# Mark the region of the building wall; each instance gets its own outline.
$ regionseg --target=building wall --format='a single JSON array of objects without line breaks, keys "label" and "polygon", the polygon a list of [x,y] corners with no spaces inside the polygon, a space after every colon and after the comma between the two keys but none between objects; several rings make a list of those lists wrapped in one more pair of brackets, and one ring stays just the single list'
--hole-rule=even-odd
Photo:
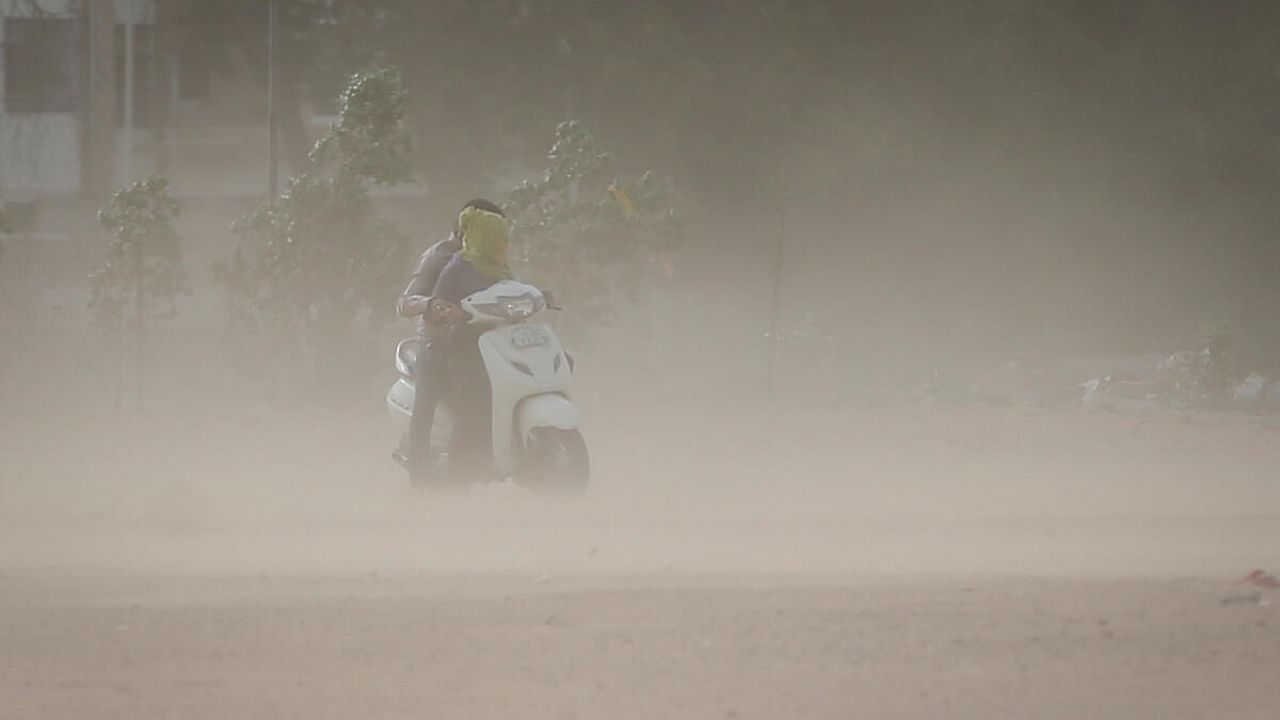
[{"label": "building wall", "polygon": [[0,196],[9,201],[29,200],[46,195],[71,195],[79,190],[79,140],[78,123],[74,113],[9,114],[0,112]]},{"label": "building wall", "polygon": [[[75,110],[64,112],[20,112],[4,107],[6,73],[13,68],[6,68],[4,55],[0,52],[0,198],[6,201],[20,201],[75,194],[81,189],[81,138],[79,113]],[[113,0],[117,23],[129,20],[140,23],[151,22],[151,0]],[[79,2],[103,2],[98,0],[40,0],[39,7],[42,13],[61,18],[76,18]],[[11,18],[32,17],[32,4],[19,0],[0,0],[0,41],[4,38],[5,23]],[[79,71],[80,58],[74,48],[69,48],[64,60]],[[148,163],[131,162],[134,177],[151,170]],[[124,148],[122,132],[117,132],[117,148]],[[79,77],[80,90],[89,78]]]},{"label": "building wall", "polygon": [[[48,194],[62,195],[76,193],[79,188],[79,141],[78,122],[74,112],[25,113],[12,112],[3,107],[6,75],[16,69],[6,68],[4,54],[0,52],[0,197],[8,201],[25,200]],[[5,23],[12,17],[22,17],[31,13],[27,3],[0,0],[0,42],[4,38]],[[65,17],[69,10],[70,1],[41,2],[41,8],[52,14]]]}]

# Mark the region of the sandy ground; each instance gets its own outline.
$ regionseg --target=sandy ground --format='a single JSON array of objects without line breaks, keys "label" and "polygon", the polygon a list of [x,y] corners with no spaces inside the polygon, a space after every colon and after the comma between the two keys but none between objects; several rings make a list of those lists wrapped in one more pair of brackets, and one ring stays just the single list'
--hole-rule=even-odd
[{"label": "sandy ground", "polygon": [[222,410],[184,419],[160,412],[137,418],[4,416],[0,462],[0,718],[436,718],[722,718],[1280,718],[1280,591],[1252,591],[1230,583],[1254,567],[1280,569],[1280,426],[1264,418],[1217,415],[1122,416],[993,408],[870,408],[854,412],[765,414],[636,408],[622,417],[596,413],[591,436],[598,481],[586,499],[552,503],[494,486],[452,501],[410,493],[387,460],[385,428],[378,414]]}]

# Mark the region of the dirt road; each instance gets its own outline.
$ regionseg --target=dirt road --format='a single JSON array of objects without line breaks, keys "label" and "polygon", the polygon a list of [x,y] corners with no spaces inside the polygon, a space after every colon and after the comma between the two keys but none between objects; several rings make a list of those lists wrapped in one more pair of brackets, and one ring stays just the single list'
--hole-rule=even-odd
[{"label": "dirt road", "polygon": [[1231,585],[1252,567],[1280,568],[1280,431],[1263,419],[1220,416],[1131,417],[918,408],[821,415],[722,418],[711,433],[701,418],[633,417],[592,435],[599,483],[581,502],[545,503],[499,487],[451,503],[408,493],[383,458],[381,427],[368,419],[315,412],[283,419],[266,412],[140,419],[68,434],[66,419],[7,420],[0,482],[0,718],[630,718],[1274,718],[1280,715],[1280,593]]},{"label": "dirt road", "polygon": [[644,578],[535,581],[530,578],[175,579],[171,577],[73,578],[52,574],[5,579],[0,623],[3,717],[558,718],[562,717],[1075,718],[1274,718],[1278,706],[1274,682],[1280,662],[1276,610],[1248,605],[1220,606],[1221,588],[1204,581],[953,579]]}]

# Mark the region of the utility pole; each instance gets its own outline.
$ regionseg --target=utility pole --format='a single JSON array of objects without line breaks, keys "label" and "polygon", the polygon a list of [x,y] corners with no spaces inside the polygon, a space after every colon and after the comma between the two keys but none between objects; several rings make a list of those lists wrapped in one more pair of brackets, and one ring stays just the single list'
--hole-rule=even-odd
[{"label": "utility pole", "polygon": [[148,102],[151,145],[154,149],[157,174],[166,177],[171,177],[172,157],[174,101],[173,93],[176,65],[175,41],[172,30],[173,11],[172,0],[153,0],[154,11],[151,28],[148,73]]},{"label": "utility pole", "polygon": [[277,0],[267,0],[268,5],[267,40],[267,115],[268,137],[268,162],[267,201],[273,204],[278,194],[278,164],[277,125],[275,86],[276,39],[278,20]]},{"label": "utility pole", "polygon": [[146,345],[145,298],[144,292],[145,272],[145,263],[141,238],[135,238],[133,242],[134,268],[135,273],[134,292],[135,347],[136,401],[138,412],[142,412],[144,408],[145,366]]},{"label": "utility pole", "polygon": [[133,168],[135,137],[136,79],[137,81],[135,27],[153,22],[155,0],[129,0],[121,5],[123,20],[124,61],[123,96],[123,134],[124,140],[121,152],[121,171],[120,185],[129,185],[133,180]]},{"label": "utility pole", "polygon": [[780,200],[777,212],[777,232],[773,244],[772,277],[769,312],[768,349],[766,382],[768,399],[771,404],[777,403],[777,386],[776,377],[779,347],[781,339],[779,335],[780,297],[785,255],[786,217],[785,196]]},{"label": "utility pole", "polygon": [[[577,121],[577,109],[573,49],[569,41],[562,37],[559,42],[558,48],[562,57],[565,87],[565,116],[564,120],[572,122]],[[568,199],[570,204],[577,204],[579,195],[579,183],[577,179],[572,179],[568,189]]]},{"label": "utility pole", "polygon": [[134,138],[135,53],[134,32],[134,14],[131,7],[125,16],[123,38],[125,46],[124,51],[123,128],[123,144],[121,162],[121,176],[119,184],[126,185],[132,181],[132,162]]}]

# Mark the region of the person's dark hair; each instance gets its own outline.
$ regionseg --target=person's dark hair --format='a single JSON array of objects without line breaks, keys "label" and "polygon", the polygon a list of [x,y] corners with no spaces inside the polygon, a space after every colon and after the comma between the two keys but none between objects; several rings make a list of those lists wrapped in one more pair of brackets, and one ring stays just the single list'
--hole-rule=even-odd
[{"label": "person's dark hair", "polygon": [[461,210],[465,210],[469,208],[473,208],[479,210],[496,214],[505,218],[505,214],[498,205],[488,200],[478,198],[470,200],[464,204]]},{"label": "person's dark hair", "polygon": [[[505,214],[497,204],[485,199],[477,198],[466,202],[459,211],[459,213],[471,208],[496,214],[505,218]],[[452,224],[451,235],[455,240],[460,240],[461,236],[461,230],[458,223],[460,218],[455,217]]]}]

